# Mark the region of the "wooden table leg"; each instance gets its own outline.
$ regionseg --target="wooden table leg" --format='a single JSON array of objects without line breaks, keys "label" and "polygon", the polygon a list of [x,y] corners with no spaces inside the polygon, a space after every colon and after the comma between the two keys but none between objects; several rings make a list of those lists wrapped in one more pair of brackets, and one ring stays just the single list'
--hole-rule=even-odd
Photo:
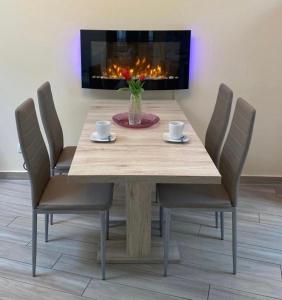
[{"label": "wooden table leg", "polygon": [[153,185],[146,183],[130,183],[126,185],[127,227],[127,252],[129,256],[134,257],[141,257],[148,256],[151,251],[151,217],[152,203]]},{"label": "wooden table leg", "polygon": [[[109,263],[131,263],[135,264],[142,263],[163,263],[164,252],[162,239],[159,236],[158,232],[153,239],[151,237],[151,227],[152,199],[154,196],[154,185],[146,183],[131,183],[126,185],[126,201],[127,223],[126,229],[127,233],[127,237],[126,241],[124,240],[111,239],[111,233],[110,235],[110,239],[107,243],[107,250],[106,261]],[[170,242],[169,261],[173,263],[180,263],[180,254],[177,244],[173,241]],[[97,260],[100,261],[100,253],[98,250]]]}]

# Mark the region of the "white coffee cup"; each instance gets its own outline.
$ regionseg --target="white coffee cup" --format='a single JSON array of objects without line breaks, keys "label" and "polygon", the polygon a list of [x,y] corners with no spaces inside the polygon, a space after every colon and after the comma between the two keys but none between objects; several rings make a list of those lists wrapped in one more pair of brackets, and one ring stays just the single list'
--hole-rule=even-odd
[{"label": "white coffee cup", "polygon": [[183,132],[185,123],[182,121],[172,121],[170,122],[169,123],[169,135],[171,139],[175,139],[176,140],[180,139],[183,135]]},{"label": "white coffee cup", "polygon": [[96,121],[96,127],[97,137],[100,139],[108,139],[109,135],[110,137],[111,126],[111,122],[109,121]]}]

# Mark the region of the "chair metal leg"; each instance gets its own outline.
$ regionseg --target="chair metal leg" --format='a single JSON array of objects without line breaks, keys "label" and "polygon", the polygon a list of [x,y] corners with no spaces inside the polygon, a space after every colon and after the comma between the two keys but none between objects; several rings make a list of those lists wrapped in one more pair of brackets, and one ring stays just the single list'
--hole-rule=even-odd
[{"label": "chair metal leg", "polygon": [[164,208],[165,227],[164,234],[164,274],[165,278],[167,276],[168,268],[169,250],[170,231],[170,222],[171,220],[170,209],[166,208]]},{"label": "chair metal leg", "polygon": [[232,242],[233,266],[233,274],[236,274],[237,272],[237,212],[236,207],[232,213]]},{"label": "chair metal leg", "polygon": [[35,277],[36,275],[36,261],[37,243],[37,214],[35,210],[33,210],[32,215],[32,276]]},{"label": "chair metal leg", "polygon": [[53,214],[50,214],[50,225],[53,225]]},{"label": "chair metal leg", "polygon": [[105,211],[101,212],[101,225],[100,244],[100,254],[101,264],[102,280],[105,280],[106,262],[106,225],[107,213],[108,212]]},{"label": "chair metal leg", "polygon": [[106,215],[106,239],[109,240],[109,210],[107,210]]},{"label": "chair metal leg", "polygon": [[219,226],[219,222],[218,221],[219,217],[219,213],[217,212],[215,212],[215,225],[217,229]]},{"label": "chair metal leg", "polygon": [[224,212],[220,212],[220,216],[221,228],[221,240],[224,240]]},{"label": "chair metal leg", "polygon": [[49,214],[45,214],[45,242],[48,242],[48,233],[49,219]]},{"label": "chair metal leg", "polygon": [[[53,214],[50,214],[50,225],[53,225]],[[51,175],[52,177],[55,176],[55,170],[53,169],[51,169]]]},{"label": "chair metal leg", "polygon": [[162,237],[163,233],[163,207],[160,206],[159,215],[159,225],[160,237]]}]

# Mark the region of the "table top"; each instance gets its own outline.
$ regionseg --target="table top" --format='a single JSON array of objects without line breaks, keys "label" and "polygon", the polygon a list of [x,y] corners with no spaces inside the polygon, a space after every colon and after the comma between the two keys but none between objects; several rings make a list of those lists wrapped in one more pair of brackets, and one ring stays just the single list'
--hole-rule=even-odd
[{"label": "table top", "polygon": [[[176,101],[172,100],[143,100],[142,108],[144,112],[156,114],[160,117],[160,122],[152,127],[144,129],[134,129],[121,127],[113,123],[112,130],[117,136],[115,143],[95,143],[90,141],[90,135],[95,129],[95,122],[98,120],[111,120],[113,115],[120,112],[126,112],[129,104],[129,100],[95,100],[89,109],[72,164],[69,173],[69,178],[77,181],[94,182],[134,182],[171,183],[220,183],[220,174],[207,152],[204,146]],[[186,122],[185,132],[189,134],[190,140],[188,144],[171,144],[163,141],[163,133],[168,131],[168,122],[172,120],[180,120]]]}]

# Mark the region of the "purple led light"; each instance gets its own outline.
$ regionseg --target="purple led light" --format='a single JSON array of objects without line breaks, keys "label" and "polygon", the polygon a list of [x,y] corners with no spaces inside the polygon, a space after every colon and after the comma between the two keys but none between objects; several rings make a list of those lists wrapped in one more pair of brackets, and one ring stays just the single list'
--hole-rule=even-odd
[{"label": "purple led light", "polygon": [[197,70],[199,70],[199,64],[198,66],[199,61],[200,51],[201,51],[198,39],[195,36],[191,35],[190,50],[190,71],[189,69],[190,80],[196,79],[195,78],[197,74]]},{"label": "purple led light", "polygon": [[81,59],[80,50],[81,52],[80,45],[80,36],[79,31],[73,38],[71,42],[70,48],[71,54],[71,63],[73,71],[75,76],[80,79],[81,75]]}]

